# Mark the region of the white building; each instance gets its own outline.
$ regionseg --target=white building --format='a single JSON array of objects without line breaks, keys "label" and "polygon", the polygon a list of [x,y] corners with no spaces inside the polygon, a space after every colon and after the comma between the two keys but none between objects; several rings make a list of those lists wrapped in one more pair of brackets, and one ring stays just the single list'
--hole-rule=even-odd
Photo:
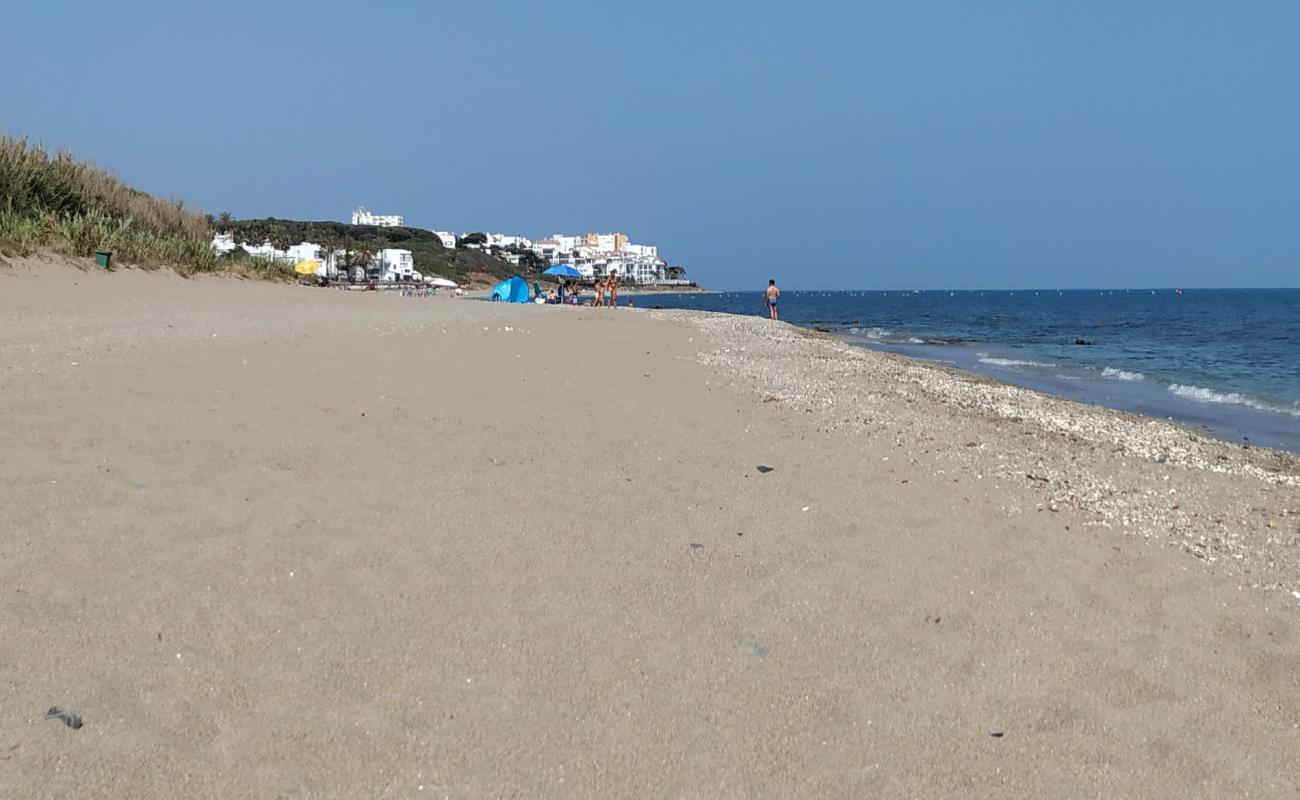
[{"label": "white building", "polygon": [[418,280],[418,274],[414,267],[412,251],[402,249],[390,249],[382,249],[376,254],[374,266],[379,272],[379,279],[383,281],[397,281]]},{"label": "white building", "polygon": [[290,246],[285,252],[287,258],[295,263],[305,260],[320,260],[321,246],[313,243],[304,242],[297,245]]},{"label": "white building", "polygon": [[211,246],[212,250],[223,255],[241,247],[250,255],[257,257],[280,262],[296,263],[301,257],[295,258],[294,253],[302,252],[301,245],[289,248],[289,250],[278,250],[268,241],[258,244],[247,242],[236,242],[230,233],[218,234],[214,236]]},{"label": "white building", "polygon": [[561,253],[565,254],[572,253],[577,247],[582,237],[574,236],[566,236],[561,234],[557,234],[549,238],[549,241],[554,243]]},{"label": "white building", "polygon": [[644,257],[654,259],[658,258],[657,246],[653,245],[644,245],[627,243],[622,246],[620,253],[636,257]]},{"label": "white building", "polygon": [[505,248],[516,247],[529,250],[533,249],[533,242],[529,239],[525,237],[493,233],[486,233],[487,240],[486,243],[489,247]]},{"label": "white building", "polygon": [[657,246],[630,243],[626,235],[619,233],[590,233],[580,236],[569,236],[558,234],[532,243],[530,249],[541,258],[552,264],[570,263],[587,279],[601,279],[615,272],[625,279],[641,283],[663,283],[666,279],[667,264],[659,258]]},{"label": "white building", "polygon": [[636,258],[613,258],[605,262],[603,271],[605,275],[616,273],[623,279],[630,280],[639,283],[651,284],[661,282],[665,277],[666,264],[654,258],[634,257]]},{"label": "white building", "polygon": [[211,248],[214,252],[223,255],[232,251],[238,246],[234,241],[232,233],[216,233],[211,244]]},{"label": "white building", "polygon": [[438,237],[445,248],[454,249],[456,246],[458,239],[456,235],[452,233],[443,231],[432,231]]},{"label": "white building", "polygon": [[541,258],[552,264],[559,263],[563,257],[568,256],[569,253],[562,251],[561,245],[553,239],[543,239],[534,243],[531,249],[535,253]]},{"label": "white building", "polygon": [[399,227],[404,225],[404,218],[400,215],[377,215],[370,212],[364,207],[358,207],[352,214],[352,225],[367,225],[383,227]]}]

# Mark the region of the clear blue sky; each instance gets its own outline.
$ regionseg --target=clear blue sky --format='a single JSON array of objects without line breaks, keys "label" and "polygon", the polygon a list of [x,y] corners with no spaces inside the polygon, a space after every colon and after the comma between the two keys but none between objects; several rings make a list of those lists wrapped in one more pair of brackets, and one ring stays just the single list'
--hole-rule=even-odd
[{"label": "clear blue sky", "polygon": [[0,126],[86,156],[143,189],[242,217],[344,219],[358,203],[426,227],[526,234],[619,230],[651,243],[702,282],[722,288],[760,287],[772,276],[789,288],[1300,286],[1300,4],[1289,1],[903,2],[520,2],[74,2],[8,3],[0,30]]}]

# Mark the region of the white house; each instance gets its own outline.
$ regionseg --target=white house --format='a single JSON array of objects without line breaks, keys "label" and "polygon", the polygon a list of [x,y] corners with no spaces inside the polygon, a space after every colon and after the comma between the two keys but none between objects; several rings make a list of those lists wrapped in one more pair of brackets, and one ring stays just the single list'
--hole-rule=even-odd
[{"label": "white house", "polygon": [[290,246],[285,252],[287,259],[292,260],[295,264],[304,260],[320,260],[321,246],[310,242],[304,242],[297,245]]},{"label": "white house", "polygon": [[579,244],[581,237],[556,234],[547,240],[555,244],[561,254],[565,254],[573,252]]},{"label": "white house", "polygon": [[390,249],[382,249],[376,254],[375,267],[380,271],[380,280],[386,281],[413,280],[417,278],[411,251],[403,249]]},{"label": "white house", "polygon": [[211,244],[211,248],[214,252],[223,255],[232,251],[238,246],[234,241],[232,233],[216,233]]},{"label": "white house", "polygon": [[544,239],[534,243],[531,249],[541,258],[553,264],[558,263],[562,257],[569,255],[569,251],[563,251],[560,244],[552,239]]},{"label": "white house", "polygon": [[399,227],[404,225],[404,217],[400,215],[377,215],[370,212],[364,207],[358,207],[352,214],[352,225],[369,225],[383,227]]},{"label": "white house", "polygon": [[637,257],[647,257],[653,259],[658,258],[657,246],[653,245],[645,245],[626,243],[622,246],[621,251],[625,254]]},{"label": "white house", "polygon": [[450,232],[438,231],[432,231],[438,237],[445,248],[451,249],[455,248],[458,240],[456,235]]},{"label": "white house", "polygon": [[247,242],[236,242],[231,233],[219,233],[214,236],[211,247],[214,251],[223,255],[241,247],[250,255],[272,260],[297,263],[288,251],[277,250],[269,241],[259,244],[254,244]]},{"label": "white house", "polygon": [[518,247],[525,249],[533,249],[533,242],[526,237],[492,233],[486,233],[487,240],[486,244],[491,247],[505,248]]}]

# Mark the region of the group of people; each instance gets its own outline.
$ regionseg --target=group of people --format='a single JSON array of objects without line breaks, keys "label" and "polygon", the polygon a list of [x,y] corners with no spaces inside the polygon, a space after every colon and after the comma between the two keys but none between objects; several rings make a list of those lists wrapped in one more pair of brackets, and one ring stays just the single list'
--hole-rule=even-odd
[{"label": "group of people", "polygon": [[[596,281],[594,285],[594,299],[589,303],[594,307],[608,306],[616,307],[618,303],[618,293],[619,283],[617,273],[612,273],[604,279]],[[571,284],[562,280],[558,287],[547,290],[545,299],[547,304],[565,304],[578,305],[582,304],[580,287],[575,283]]]},{"label": "group of people", "polygon": [[595,299],[592,306],[597,307],[607,305],[616,307],[618,295],[618,274],[612,271],[603,282],[597,281],[595,285]]}]

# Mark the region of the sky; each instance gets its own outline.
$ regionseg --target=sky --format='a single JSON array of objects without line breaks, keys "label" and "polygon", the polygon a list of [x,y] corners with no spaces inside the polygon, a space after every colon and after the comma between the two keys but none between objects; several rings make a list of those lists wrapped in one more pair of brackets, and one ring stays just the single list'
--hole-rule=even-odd
[{"label": "sky", "polygon": [[712,288],[761,288],[771,276],[788,288],[992,288],[1300,286],[1300,3],[1262,0],[1247,3],[1090,0],[1085,3],[911,0],[892,2],[682,2],[418,2],[414,0],[178,3],[46,0],[6,5],[0,25],[0,128],[88,158],[138,188],[239,217],[346,220],[358,204],[427,228],[529,235],[623,231]]}]

